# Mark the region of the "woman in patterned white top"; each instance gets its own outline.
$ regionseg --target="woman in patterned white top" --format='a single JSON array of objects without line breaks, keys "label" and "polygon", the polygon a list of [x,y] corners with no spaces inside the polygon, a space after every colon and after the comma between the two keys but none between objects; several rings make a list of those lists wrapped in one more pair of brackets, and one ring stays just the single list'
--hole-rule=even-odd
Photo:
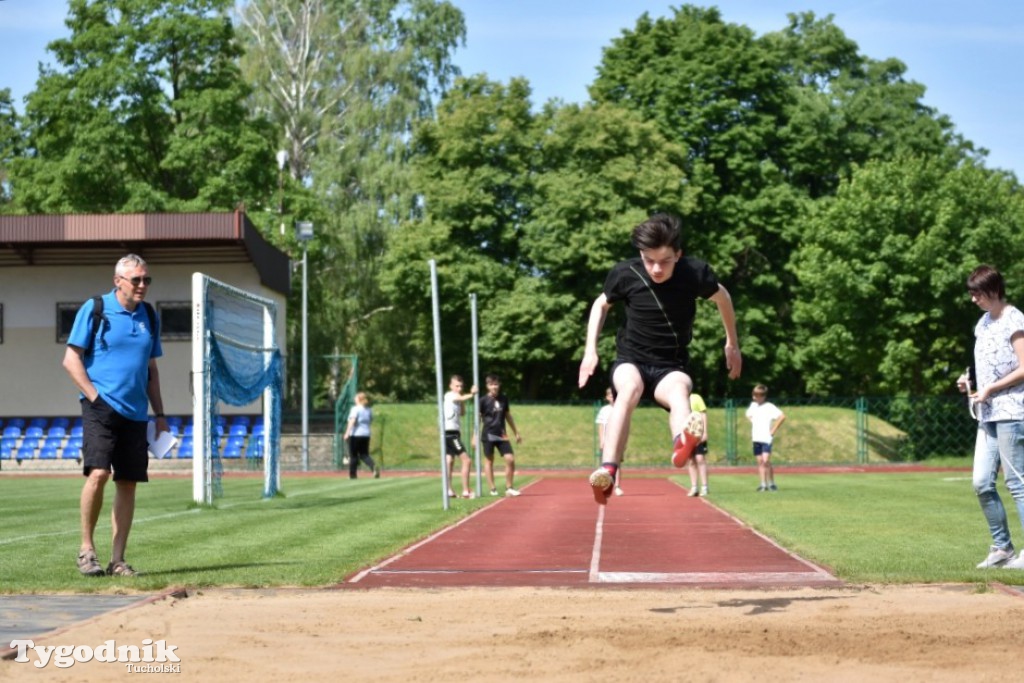
[{"label": "woman in patterned white top", "polygon": [[[977,568],[1002,567],[1024,569],[1024,555],[1015,559],[1005,508],[996,488],[998,472],[1002,464],[1006,486],[1015,501],[1020,518],[1024,524],[1024,362],[1024,314],[1006,301],[1004,279],[992,266],[980,265],[969,275],[966,285],[972,300],[984,313],[976,325],[974,357],[978,392],[971,397],[976,407],[979,424],[977,433],[973,472],[973,485],[992,536],[992,544],[988,555]],[[969,378],[965,374],[958,382],[962,390],[969,390]]]}]

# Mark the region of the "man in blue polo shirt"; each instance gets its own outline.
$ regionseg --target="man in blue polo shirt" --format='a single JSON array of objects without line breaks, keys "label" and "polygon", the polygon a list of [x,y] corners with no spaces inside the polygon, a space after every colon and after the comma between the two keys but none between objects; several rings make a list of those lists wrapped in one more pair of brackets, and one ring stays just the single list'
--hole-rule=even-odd
[{"label": "man in blue polo shirt", "polygon": [[[63,364],[80,393],[83,418],[83,473],[86,478],[80,501],[82,540],[77,562],[79,571],[86,576],[134,576],[138,572],[125,562],[125,549],[134,514],[136,483],[148,481],[148,451],[147,434],[148,408],[151,403],[156,415],[157,434],[168,429],[164,415],[156,360],[162,353],[156,316],[144,299],[152,281],[145,260],[130,253],[117,262],[113,290],[101,297],[102,309],[100,317],[96,315],[96,299],[90,299],[79,309],[69,336]],[[112,473],[115,485],[115,494],[112,511],[113,535],[110,562],[105,571],[97,559],[93,537],[103,502],[104,488]]]}]

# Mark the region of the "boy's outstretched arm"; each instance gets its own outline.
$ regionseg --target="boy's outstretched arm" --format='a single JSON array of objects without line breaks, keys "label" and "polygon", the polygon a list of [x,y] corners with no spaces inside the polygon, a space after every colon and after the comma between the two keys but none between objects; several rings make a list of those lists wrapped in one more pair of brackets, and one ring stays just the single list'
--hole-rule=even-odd
[{"label": "boy's outstretched arm", "polygon": [[735,313],[731,297],[727,289],[719,283],[718,292],[708,298],[717,305],[726,332],[725,357],[730,379],[735,379],[740,377],[742,369],[742,360],[736,327]]},{"label": "boy's outstretched arm", "polygon": [[583,388],[597,367],[598,359],[597,342],[611,304],[608,303],[604,293],[597,297],[592,305],[588,322],[584,356],[581,362],[578,381],[579,388]]}]

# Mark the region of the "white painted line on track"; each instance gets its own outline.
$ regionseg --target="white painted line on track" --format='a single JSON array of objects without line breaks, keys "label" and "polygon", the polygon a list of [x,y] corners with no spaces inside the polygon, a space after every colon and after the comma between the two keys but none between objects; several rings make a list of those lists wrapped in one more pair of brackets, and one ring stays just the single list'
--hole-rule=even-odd
[{"label": "white painted line on track", "polygon": [[605,515],[606,505],[599,505],[599,509],[596,523],[595,532],[594,543],[589,573],[589,582],[592,583],[598,582],[598,580],[603,534],[603,523]]},{"label": "white painted line on track", "polygon": [[817,572],[703,572],[681,573],[631,572],[598,572],[596,578],[592,577],[591,582],[608,584],[621,583],[692,584],[753,583],[792,583],[804,585],[815,582],[836,582],[835,577]]},{"label": "white painted line on track", "polygon": [[430,575],[443,575],[492,574],[578,574],[587,573],[586,569],[516,569],[512,570],[502,569],[478,569],[474,570],[454,569],[428,569],[406,570],[384,570],[373,571],[375,575],[415,575],[419,574]]}]

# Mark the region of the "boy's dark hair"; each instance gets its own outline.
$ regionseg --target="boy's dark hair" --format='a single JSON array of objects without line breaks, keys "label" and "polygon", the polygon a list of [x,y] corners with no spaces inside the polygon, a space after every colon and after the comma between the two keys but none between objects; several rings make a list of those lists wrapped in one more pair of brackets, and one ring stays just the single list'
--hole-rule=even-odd
[{"label": "boy's dark hair", "polygon": [[492,373],[485,376],[485,383],[493,382],[500,383],[500,379],[498,375]]},{"label": "boy's dark hair", "polygon": [[450,378],[450,382],[453,381],[457,381],[465,383],[462,377],[462,376],[457,374],[453,374]]},{"label": "boy's dark hair", "polygon": [[676,251],[681,250],[681,238],[680,221],[676,216],[660,213],[652,216],[635,227],[632,233],[631,240],[632,246],[639,250],[655,249],[666,246],[670,246]]},{"label": "boy's dark hair", "polygon": [[992,298],[996,298],[1001,301],[1005,299],[1005,282],[998,270],[991,266],[983,264],[975,268],[967,278],[966,285],[969,292],[974,293],[980,293]]}]

